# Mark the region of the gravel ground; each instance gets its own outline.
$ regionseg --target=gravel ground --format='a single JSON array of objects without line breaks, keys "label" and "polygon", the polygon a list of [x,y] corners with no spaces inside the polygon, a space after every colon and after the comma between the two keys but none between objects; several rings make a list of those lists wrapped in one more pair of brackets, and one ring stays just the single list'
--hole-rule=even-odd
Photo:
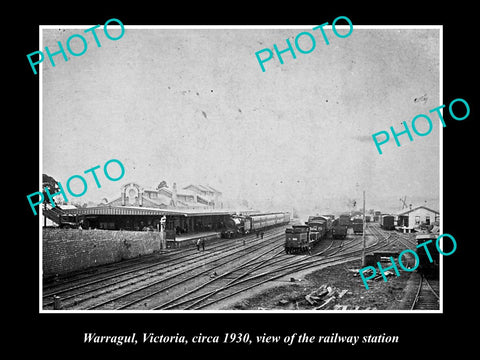
[{"label": "gravel ground", "polygon": [[408,285],[410,277],[415,284],[417,274],[408,272],[400,271],[400,278],[394,275],[389,277],[386,283],[382,279],[375,281],[369,281],[369,290],[366,289],[360,276],[354,276],[355,272],[349,271],[349,269],[359,269],[362,261],[356,260],[337,265],[331,266],[305,274],[295,274],[274,284],[261,292],[232,304],[224,309],[247,310],[313,310],[324,303],[326,296],[320,299],[312,305],[305,299],[306,295],[310,294],[325,284],[337,290],[337,294],[344,290],[348,290],[341,298],[337,296],[321,310],[333,310],[336,306],[348,310],[405,310],[415,286]]}]

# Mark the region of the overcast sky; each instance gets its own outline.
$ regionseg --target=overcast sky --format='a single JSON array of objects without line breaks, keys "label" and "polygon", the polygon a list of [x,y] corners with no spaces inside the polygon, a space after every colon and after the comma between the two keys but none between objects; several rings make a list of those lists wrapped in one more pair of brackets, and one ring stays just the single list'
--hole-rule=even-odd
[{"label": "overcast sky", "polygon": [[[107,39],[101,29],[97,30],[101,48],[87,35],[89,48],[84,55],[63,61],[61,55],[55,57],[57,67],[52,67],[46,59],[43,69],[43,172],[65,184],[69,177],[114,158],[125,164],[125,177],[118,182],[110,182],[99,172],[102,189],[97,190],[93,180],[87,176],[89,187],[85,196],[74,201],[99,201],[104,197],[112,200],[120,195],[120,186],[133,180],[146,188],[154,188],[162,180],[184,186],[193,183],[209,184],[223,192],[226,198],[242,198],[260,207],[311,209],[315,207],[327,210],[346,207],[347,200],[355,199],[361,203],[361,190],[367,191],[367,207],[400,209],[400,197],[407,196],[407,202],[438,208],[439,188],[439,120],[432,115],[433,131],[425,137],[414,136],[413,143],[404,134],[400,138],[402,146],[397,148],[393,139],[382,147],[383,155],[379,155],[371,137],[373,133],[393,127],[401,131],[402,123],[439,105],[439,29],[355,29],[348,38],[337,38],[330,29],[325,30],[331,45],[325,45],[318,31],[314,32],[317,42],[315,50],[309,54],[284,55],[285,64],[281,65],[276,57],[265,64],[266,72],[262,72],[254,52],[276,45],[281,49],[300,32],[312,28],[260,29],[133,29],[127,27],[124,35],[118,42]],[[43,45],[54,50],[72,34],[82,33],[83,29],[43,29]],[[80,44],[72,40],[72,47]]]}]

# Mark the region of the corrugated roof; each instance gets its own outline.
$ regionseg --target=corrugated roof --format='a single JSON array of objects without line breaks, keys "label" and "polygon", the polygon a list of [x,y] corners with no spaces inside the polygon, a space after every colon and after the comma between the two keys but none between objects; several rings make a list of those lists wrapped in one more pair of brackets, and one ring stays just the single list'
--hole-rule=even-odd
[{"label": "corrugated roof", "polygon": [[173,215],[194,216],[223,215],[233,214],[235,211],[220,211],[204,210],[206,211],[198,210],[180,210],[166,209],[142,207],[122,206],[115,207],[107,206],[100,206],[96,207],[72,209],[65,210],[65,213],[79,215]]},{"label": "corrugated roof", "polygon": [[398,213],[397,214],[398,216],[403,215],[405,215],[418,209],[422,208],[435,213],[438,214],[440,213],[437,211],[424,206],[420,206],[413,208],[413,209]]}]

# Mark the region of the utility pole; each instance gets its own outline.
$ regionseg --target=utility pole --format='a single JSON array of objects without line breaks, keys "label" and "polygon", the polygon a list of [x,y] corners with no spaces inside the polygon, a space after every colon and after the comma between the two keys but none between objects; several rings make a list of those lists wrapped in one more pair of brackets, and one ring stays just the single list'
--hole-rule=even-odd
[{"label": "utility pole", "polygon": [[363,240],[362,259],[362,267],[365,267],[366,265],[365,250],[366,246],[365,235],[365,228],[366,230],[365,221],[365,189],[363,192],[363,229],[362,236]]}]

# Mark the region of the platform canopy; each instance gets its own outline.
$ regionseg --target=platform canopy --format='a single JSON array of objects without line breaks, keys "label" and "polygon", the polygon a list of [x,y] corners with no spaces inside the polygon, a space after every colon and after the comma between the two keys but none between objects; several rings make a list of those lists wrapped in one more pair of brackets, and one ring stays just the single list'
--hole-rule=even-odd
[{"label": "platform canopy", "polygon": [[188,210],[184,209],[182,210],[162,209],[158,208],[138,207],[120,206],[116,207],[104,206],[98,206],[96,207],[76,208],[64,209],[65,214],[72,215],[155,215],[164,216],[173,215],[189,217],[216,215],[230,215],[235,213],[235,211],[230,211]]}]

